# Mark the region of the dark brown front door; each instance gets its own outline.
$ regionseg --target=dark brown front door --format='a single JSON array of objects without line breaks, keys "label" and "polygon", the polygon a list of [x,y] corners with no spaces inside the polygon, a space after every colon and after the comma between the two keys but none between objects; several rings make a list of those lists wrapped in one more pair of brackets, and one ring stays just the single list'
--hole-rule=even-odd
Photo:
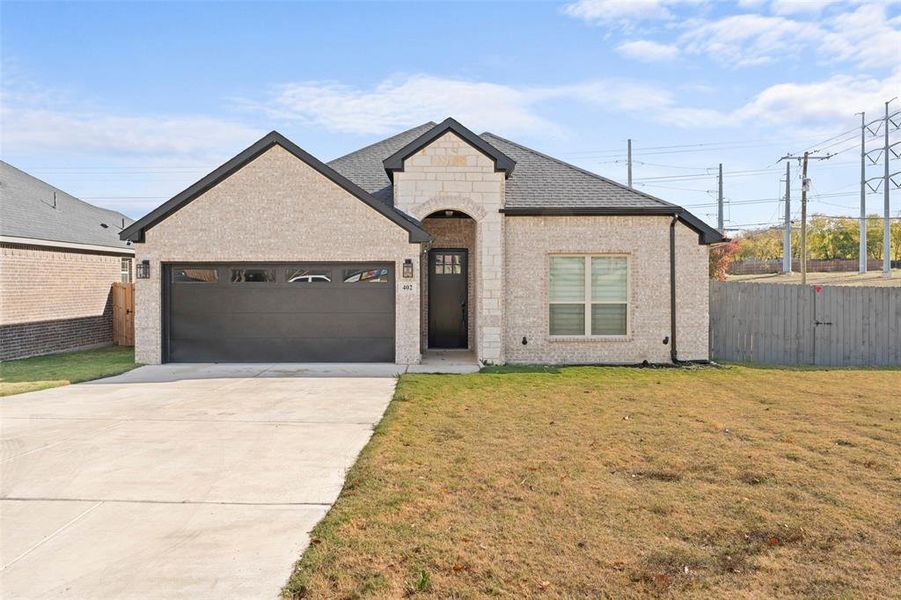
[{"label": "dark brown front door", "polygon": [[468,348],[467,304],[468,292],[468,252],[464,249],[432,249],[429,254],[429,290],[428,303],[429,323],[428,336],[430,348]]}]

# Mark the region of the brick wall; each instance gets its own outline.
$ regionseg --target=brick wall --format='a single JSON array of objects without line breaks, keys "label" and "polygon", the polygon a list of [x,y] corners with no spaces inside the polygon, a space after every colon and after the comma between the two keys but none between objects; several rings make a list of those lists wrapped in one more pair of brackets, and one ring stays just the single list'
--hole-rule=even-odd
[{"label": "brick wall", "polygon": [[0,359],[4,360],[111,343],[112,339],[112,317],[110,294],[111,283],[120,280],[120,255],[12,244],[0,244]]},{"label": "brick wall", "polygon": [[[507,264],[506,274],[507,304],[506,357],[512,363],[636,364],[646,360],[652,363],[670,363],[670,346],[662,341],[671,336],[670,309],[669,234],[670,217],[615,217],[509,217],[506,224]],[[626,336],[604,339],[580,337],[550,337],[548,322],[548,285],[549,255],[557,253],[590,254],[625,254],[629,256],[630,280],[630,329]],[[698,245],[698,235],[680,223],[677,227],[677,346],[679,360],[703,360],[708,358],[707,246]]]}]

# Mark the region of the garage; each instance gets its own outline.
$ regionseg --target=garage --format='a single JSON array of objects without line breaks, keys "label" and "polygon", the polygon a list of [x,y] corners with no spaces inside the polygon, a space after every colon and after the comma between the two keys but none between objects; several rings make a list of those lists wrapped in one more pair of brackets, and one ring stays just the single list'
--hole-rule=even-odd
[{"label": "garage", "polygon": [[394,269],[391,263],[322,263],[198,264],[167,264],[164,269],[164,360],[171,362],[393,362],[395,358],[395,302]]}]

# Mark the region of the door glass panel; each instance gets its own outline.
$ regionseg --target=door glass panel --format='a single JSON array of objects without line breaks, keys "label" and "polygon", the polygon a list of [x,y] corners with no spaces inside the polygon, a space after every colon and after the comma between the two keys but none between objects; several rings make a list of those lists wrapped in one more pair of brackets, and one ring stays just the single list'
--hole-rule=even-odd
[{"label": "door glass panel", "polygon": [[262,283],[275,281],[275,270],[255,268],[249,268],[245,269],[231,269],[231,283]]},{"label": "door glass panel", "polygon": [[462,254],[457,253],[438,254],[434,254],[434,273],[440,275],[463,274],[462,268],[464,263]]},{"label": "door glass panel", "polygon": [[218,280],[218,273],[217,269],[211,268],[173,268],[173,283],[216,283]]},{"label": "door glass panel", "polygon": [[289,268],[286,272],[286,283],[330,283],[332,280],[332,275],[329,269],[315,269],[302,268]]}]

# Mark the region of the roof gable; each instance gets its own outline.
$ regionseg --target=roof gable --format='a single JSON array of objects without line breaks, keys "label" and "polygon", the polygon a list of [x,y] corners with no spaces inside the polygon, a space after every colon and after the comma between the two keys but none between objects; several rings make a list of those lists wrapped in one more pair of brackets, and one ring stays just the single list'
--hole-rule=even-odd
[{"label": "roof gable", "polygon": [[298,146],[276,131],[272,131],[268,134],[209,174],[122,231],[120,235],[121,239],[143,243],[145,232],[237,171],[274,146],[278,145],[363,202],[408,232],[410,243],[429,241],[430,237],[416,220],[380,201],[371,194]]},{"label": "roof gable", "polygon": [[446,133],[452,132],[494,161],[495,172],[504,172],[506,177],[510,177],[515,167],[516,162],[497,148],[452,118],[447,118],[383,160],[384,169],[393,182],[393,172],[404,170],[404,161],[408,158]]}]

